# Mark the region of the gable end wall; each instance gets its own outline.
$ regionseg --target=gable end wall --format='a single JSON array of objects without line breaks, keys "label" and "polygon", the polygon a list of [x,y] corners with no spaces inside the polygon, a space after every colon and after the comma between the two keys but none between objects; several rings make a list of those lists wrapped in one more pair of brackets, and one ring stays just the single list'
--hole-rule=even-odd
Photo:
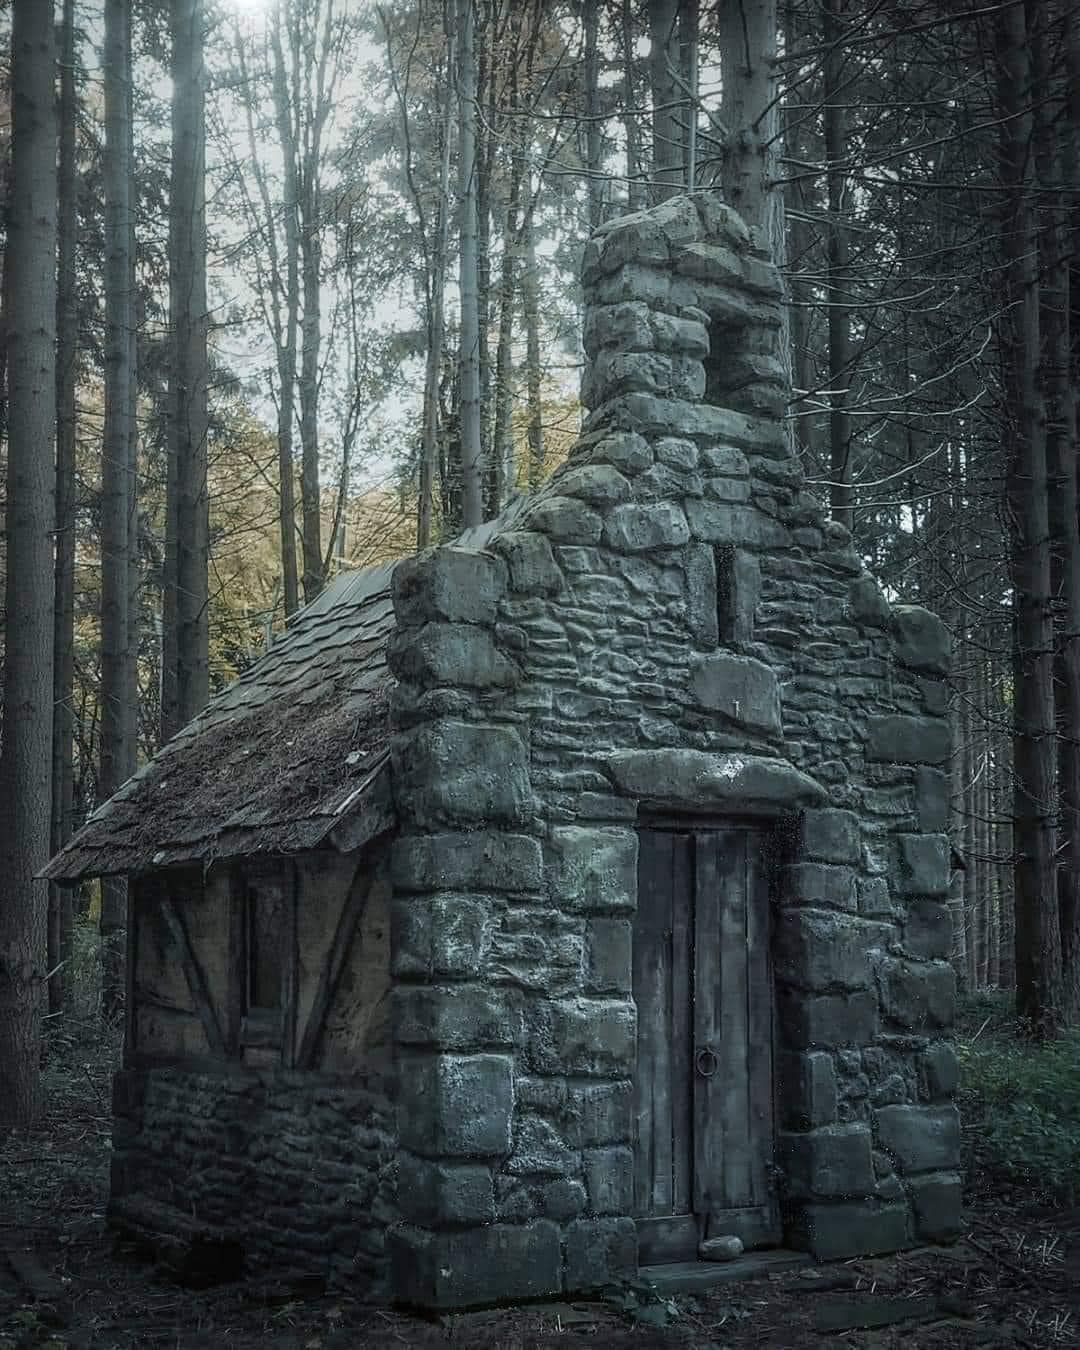
[{"label": "gable end wall", "polygon": [[457,1306],[597,1287],[634,1270],[632,1083],[637,1045],[630,962],[640,804],[775,819],[788,841],[775,899],[781,1193],[788,1241],[827,1257],[890,1249],[955,1232],[959,1202],[955,1064],[948,1040],[954,993],[949,951],[947,633],[924,609],[889,606],[839,528],[806,489],[781,422],[788,391],[778,352],[781,292],[773,265],[740,220],[708,193],[604,226],[587,247],[584,265],[587,423],[570,458],[486,554],[445,547],[401,565],[396,574],[394,787],[403,831],[394,848],[393,956],[402,1222],[391,1238],[396,1296],[426,1306]]}]

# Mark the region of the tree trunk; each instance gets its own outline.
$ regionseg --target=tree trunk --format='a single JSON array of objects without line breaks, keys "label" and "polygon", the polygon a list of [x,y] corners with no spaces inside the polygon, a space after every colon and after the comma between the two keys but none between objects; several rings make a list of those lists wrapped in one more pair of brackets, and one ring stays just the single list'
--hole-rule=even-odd
[{"label": "tree trunk", "polygon": [[[1078,418],[1076,377],[1080,372],[1074,362],[1073,302],[1071,220],[1080,187],[1080,34],[1074,21],[1065,26],[1065,107],[1042,103],[1037,112],[1037,171],[1048,192],[1043,294],[1047,389],[1051,406],[1047,445],[1056,569],[1054,594],[1060,596],[1055,681],[1058,730],[1059,854],[1058,899],[1062,954],[1063,1012],[1070,1025],[1080,1023],[1080,513]],[[1036,88],[1046,87],[1035,71]]]},{"label": "tree trunk", "polygon": [[34,1124],[42,1106],[39,1070],[42,997],[47,953],[48,885],[34,878],[49,859],[53,703],[55,468],[57,126],[53,5],[34,0],[14,0],[12,28],[12,180],[7,249],[9,272],[7,328],[9,385],[6,531],[4,719],[0,739],[0,1065],[0,1131]]},{"label": "tree trunk", "polygon": [[445,94],[446,100],[442,131],[439,187],[438,228],[432,270],[428,322],[419,495],[417,549],[427,548],[432,541],[434,483],[439,449],[439,392],[445,333],[445,276],[449,250],[450,194],[449,189],[452,130],[452,86],[448,75]]},{"label": "tree trunk", "polygon": [[172,453],[176,466],[177,601],[176,680],[177,702],[175,731],[194,717],[207,703],[209,692],[208,626],[208,548],[209,532],[207,480],[208,392],[208,315],[206,279],[204,0],[171,0],[173,85],[172,172],[170,195],[170,313],[173,344],[171,430]]},{"label": "tree trunk", "polygon": [[1037,1037],[1055,1034],[1061,1017],[1061,949],[1055,874],[1055,744],[1051,597],[1045,407],[1038,376],[1041,343],[1037,233],[1031,187],[1032,90],[1030,41],[1024,9],[1014,4],[998,15],[999,90],[1002,179],[1007,190],[1003,203],[1007,298],[1012,308],[1002,325],[1007,409],[1014,421],[1014,448],[1007,481],[1014,619],[1014,882],[1017,1012]]},{"label": "tree trunk", "polygon": [[[106,0],[104,64],[105,136],[103,179],[105,206],[105,369],[101,528],[101,722],[99,792],[102,801],[112,795],[130,775],[136,718],[130,678],[132,624],[130,619],[129,528],[134,526],[130,504],[133,494],[133,407],[134,371],[131,364],[134,311],[131,283],[131,128],[128,116],[131,61],[129,7],[125,0]],[[126,916],[127,888],[123,878],[104,879],[100,917],[103,1009],[114,1015],[122,999],[123,934]]]},{"label": "tree trunk", "polygon": [[[50,851],[56,854],[71,836],[73,820],[73,738],[75,530],[76,374],[78,319],[76,256],[77,240],[76,132],[78,107],[75,74],[75,0],[64,0],[61,25],[57,263],[58,267],[56,374],[57,437],[56,544],[54,583],[54,719],[52,761],[52,817]],[[62,1010],[71,953],[73,912],[70,888],[50,886],[48,962],[50,971],[49,1004],[52,1014]]]},{"label": "tree trunk", "polygon": [[583,0],[585,109],[586,121],[585,133],[586,143],[585,159],[587,180],[588,221],[590,232],[602,222],[603,214],[602,131],[599,114],[599,65],[598,52],[599,18],[598,0]]},{"label": "tree trunk", "polygon": [[626,144],[627,205],[632,213],[646,207],[646,188],[643,177],[640,124],[636,113],[637,97],[635,38],[632,0],[622,0],[620,33],[622,46],[623,80],[623,121]]},{"label": "tree trunk", "polygon": [[[321,202],[320,197],[321,131],[325,115],[321,85],[304,111],[305,134],[295,136],[296,149],[302,148],[296,179],[299,189],[300,221],[299,236],[302,285],[302,313],[299,394],[300,408],[303,587],[305,604],[313,602],[325,585],[321,539],[321,500],[318,421],[319,365],[321,342]],[[314,63],[314,54],[305,51],[299,10],[292,17],[293,100],[299,100],[299,74],[303,62]],[[327,23],[332,13],[332,5],[327,12]],[[310,73],[303,83],[310,86]],[[292,116],[300,117],[300,108]]]},{"label": "tree trunk", "polygon": [[776,74],[773,62],[776,55],[777,23],[776,0],[720,0],[716,36],[722,59],[722,95],[720,118],[730,137],[723,164],[722,183],[725,200],[740,213],[748,225],[758,226],[777,260],[784,258],[783,201],[775,186],[779,103],[775,100]]},{"label": "tree trunk", "polygon": [[509,191],[505,219],[498,299],[499,307],[499,327],[496,357],[493,468],[493,507],[496,514],[515,485],[512,415],[513,409],[513,325],[517,266],[519,222],[524,165],[521,132],[514,115],[518,107],[518,86],[515,68],[510,71],[509,105],[511,112],[511,133],[513,150]]},{"label": "tree trunk", "polygon": [[679,120],[681,97],[677,76],[680,66],[677,39],[679,0],[648,0],[650,47],[649,65],[652,103],[652,128],[653,144],[651,196],[654,204],[676,194],[682,189],[684,168],[683,155],[684,138]]},{"label": "tree trunk", "polygon": [[541,364],[539,322],[539,290],[533,214],[535,201],[528,175],[525,180],[527,205],[524,226],[524,256],[521,283],[523,318],[526,334],[527,436],[529,457],[528,468],[528,483],[532,490],[542,481],[545,455],[543,426]]},{"label": "tree trunk", "polygon": [[832,518],[852,530],[854,522],[851,452],[852,426],[848,407],[851,353],[849,308],[850,268],[848,236],[844,214],[846,177],[840,166],[848,150],[845,112],[842,106],[844,54],[842,48],[844,0],[824,0],[823,38],[828,47],[824,63],[824,113],[829,223],[827,229],[827,278],[830,428],[830,505]]},{"label": "tree trunk", "polygon": [[459,175],[460,247],[459,283],[461,309],[459,367],[460,450],[462,503],[462,526],[467,529],[483,523],[483,509],[480,414],[479,321],[477,234],[478,222],[476,162],[476,116],[477,82],[475,43],[474,0],[459,0],[458,21]]}]

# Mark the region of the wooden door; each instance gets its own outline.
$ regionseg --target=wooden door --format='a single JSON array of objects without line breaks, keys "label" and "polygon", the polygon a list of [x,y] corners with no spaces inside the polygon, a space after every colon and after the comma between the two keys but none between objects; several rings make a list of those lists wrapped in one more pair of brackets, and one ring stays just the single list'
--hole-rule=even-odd
[{"label": "wooden door", "polygon": [[695,1259],[701,1238],[736,1233],[748,1247],[778,1242],[780,1234],[772,1173],[774,1146],[772,1011],[768,885],[761,831],[735,828],[656,828],[641,831],[637,914],[634,929],[634,992],[638,1013],[638,1049],[635,1088],[636,1133],[635,1194],[641,1264]]}]

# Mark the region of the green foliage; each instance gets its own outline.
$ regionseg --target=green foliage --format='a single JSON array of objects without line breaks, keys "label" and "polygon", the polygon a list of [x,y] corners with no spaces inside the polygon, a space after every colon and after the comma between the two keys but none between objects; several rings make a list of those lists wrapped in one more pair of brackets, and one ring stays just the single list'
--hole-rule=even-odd
[{"label": "green foliage", "polygon": [[1038,1045],[1017,1036],[1015,1022],[1006,1021],[1004,1001],[983,998],[983,1008],[964,1008],[961,1023],[967,1033],[957,1044],[961,1067],[961,1107],[975,1143],[975,1165],[1071,1204],[1080,1196],[1080,1030],[1071,1031],[1054,1041]]},{"label": "green foliage", "polygon": [[638,1279],[627,1279],[605,1289],[603,1298],[636,1325],[658,1328],[666,1327],[680,1317],[679,1307],[672,1299],[664,1297],[649,1281]]}]

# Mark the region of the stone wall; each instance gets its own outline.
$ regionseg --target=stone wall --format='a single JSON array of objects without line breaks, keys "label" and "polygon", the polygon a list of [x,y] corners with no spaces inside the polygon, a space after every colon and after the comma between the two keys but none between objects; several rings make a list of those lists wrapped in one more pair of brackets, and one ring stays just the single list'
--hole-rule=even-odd
[{"label": "stone wall", "polygon": [[110,1204],[115,1212],[129,1195],[158,1202],[237,1235],[246,1270],[272,1269],[276,1279],[315,1278],[373,1298],[387,1292],[386,1230],[393,1217],[394,1166],[392,1106],[378,1080],[346,1079],[284,1070],[197,1072],[163,1068],[118,1073],[114,1082],[114,1149]]},{"label": "stone wall", "polygon": [[631,959],[639,807],[759,815],[782,823],[791,842],[774,901],[781,1171],[787,1238],[824,1256],[888,1249],[955,1231],[959,1200],[955,1065],[947,1040],[953,1001],[948,914],[946,630],[923,609],[889,605],[839,527],[805,488],[782,423],[787,388],[777,356],[781,294],[774,268],[750,231],[710,193],[610,223],[589,243],[584,262],[587,423],[568,462],[484,553],[446,547],[401,565],[395,574],[394,769],[402,834],[394,846],[392,952],[399,1073],[402,1224],[391,1234],[396,1294],[435,1307],[593,1287],[634,1268],[632,1081],[636,1051]]}]

